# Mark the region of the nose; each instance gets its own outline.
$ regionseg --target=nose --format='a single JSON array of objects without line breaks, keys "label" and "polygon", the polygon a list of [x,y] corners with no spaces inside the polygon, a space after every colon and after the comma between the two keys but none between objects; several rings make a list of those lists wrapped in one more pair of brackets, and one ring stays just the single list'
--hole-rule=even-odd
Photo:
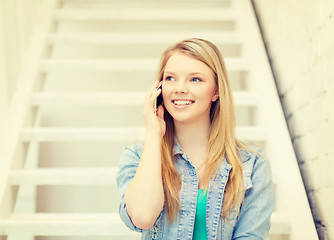
[{"label": "nose", "polygon": [[178,93],[188,93],[188,91],[185,81],[177,81],[175,88],[175,92]]}]

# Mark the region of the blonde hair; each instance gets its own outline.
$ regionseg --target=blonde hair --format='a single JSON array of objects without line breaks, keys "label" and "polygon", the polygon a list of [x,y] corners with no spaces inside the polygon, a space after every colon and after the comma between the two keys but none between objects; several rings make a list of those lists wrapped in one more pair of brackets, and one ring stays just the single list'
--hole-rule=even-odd
[{"label": "blonde hair", "polygon": [[[158,81],[162,80],[166,64],[170,57],[176,52],[180,52],[188,55],[206,64],[213,72],[215,76],[215,80],[219,90],[219,96],[218,100],[212,103],[210,114],[211,125],[211,129],[208,146],[208,150],[207,163],[202,180],[206,189],[211,179],[216,176],[217,172],[221,165],[224,155],[228,162],[232,167],[225,190],[223,209],[222,214],[225,220],[230,214],[231,210],[241,204],[243,198],[244,188],[242,166],[238,153],[238,147],[247,148],[243,143],[236,139],[235,134],[235,128],[236,124],[234,106],[231,93],[232,93],[222,55],[216,46],[210,42],[199,38],[192,38],[180,42],[166,49],[161,58],[160,65],[158,72]],[[163,138],[161,147],[162,153],[162,179],[164,188],[165,200],[165,205],[169,222],[173,220],[180,211],[180,203],[179,194],[181,187],[181,180],[174,163],[173,149],[174,139],[174,126],[173,119],[169,113],[165,110],[166,132]]]}]

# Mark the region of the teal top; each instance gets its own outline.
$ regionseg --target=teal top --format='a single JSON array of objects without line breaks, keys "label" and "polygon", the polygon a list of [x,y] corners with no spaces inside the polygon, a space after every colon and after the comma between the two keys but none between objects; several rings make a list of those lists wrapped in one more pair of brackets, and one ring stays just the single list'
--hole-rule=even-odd
[{"label": "teal top", "polygon": [[193,235],[193,240],[207,240],[206,221],[206,215],[207,195],[207,191],[204,189],[198,189],[197,202],[195,219]]}]

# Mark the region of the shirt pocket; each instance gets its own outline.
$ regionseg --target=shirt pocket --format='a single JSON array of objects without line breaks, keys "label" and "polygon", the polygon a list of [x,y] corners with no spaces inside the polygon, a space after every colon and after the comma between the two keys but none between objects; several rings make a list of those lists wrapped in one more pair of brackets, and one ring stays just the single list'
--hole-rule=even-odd
[{"label": "shirt pocket", "polygon": [[[218,238],[216,239],[231,239],[233,234],[234,228],[235,227],[239,216],[240,210],[239,208],[239,212],[236,208],[232,210],[228,219],[223,219],[222,213],[221,211],[220,222],[218,232]],[[245,195],[253,186],[251,179],[251,173],[244,172],[244,179]]]},{"label": "shirt pocket", "polygon": [[227,218],[229,219],[223,219],[222,215],[220,216],[220,220],[217,237],[217,240],[231,239],[233,234],[233,231],[237,221],[238,217],[238,213],[237,209],[233,209],[231,212],[229,217]]}]

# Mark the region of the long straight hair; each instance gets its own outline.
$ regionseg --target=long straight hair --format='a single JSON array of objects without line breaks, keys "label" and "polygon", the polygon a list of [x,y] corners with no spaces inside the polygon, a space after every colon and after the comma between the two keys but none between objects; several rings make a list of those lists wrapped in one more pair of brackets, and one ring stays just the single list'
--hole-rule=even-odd
[{"label": "long straight hair", "polygon": [[[219,96],[218,100],[212,103],[210,113],[211,129],[209,139],[207,161],[203,177],[200,180],[207,189],[210,181],[217,173],[217,171],[221,165],[224,156],[232,167],[225,190],[222,214],[225,220],[230,214],[231,210],[239,205],[243,200],[244,187],[242,165],[238,153],[238,147],[248,148],[235,137],[235,125],[236,127],[235,113],[231,89],[222,55],[216,46],[210,42],[199,38],[192,38],[180,42],[166,49],[161,58],[160,64],[157,77],[160,82],[162,80],[166,64],[170,57],[176,52],[180,52],[200,61],[206,64],[214,73],[216,84],[218,86]],[[172,116],[165,110],[166,132],[162,140],[161,148],[162,156],[162,180],[164,188],[165,204],[169,222],[172,222],[180,211],[180,203],[179,194],[181,187],[181,179],[175,166],[173,153],[174,135],[175,130]]]}]

